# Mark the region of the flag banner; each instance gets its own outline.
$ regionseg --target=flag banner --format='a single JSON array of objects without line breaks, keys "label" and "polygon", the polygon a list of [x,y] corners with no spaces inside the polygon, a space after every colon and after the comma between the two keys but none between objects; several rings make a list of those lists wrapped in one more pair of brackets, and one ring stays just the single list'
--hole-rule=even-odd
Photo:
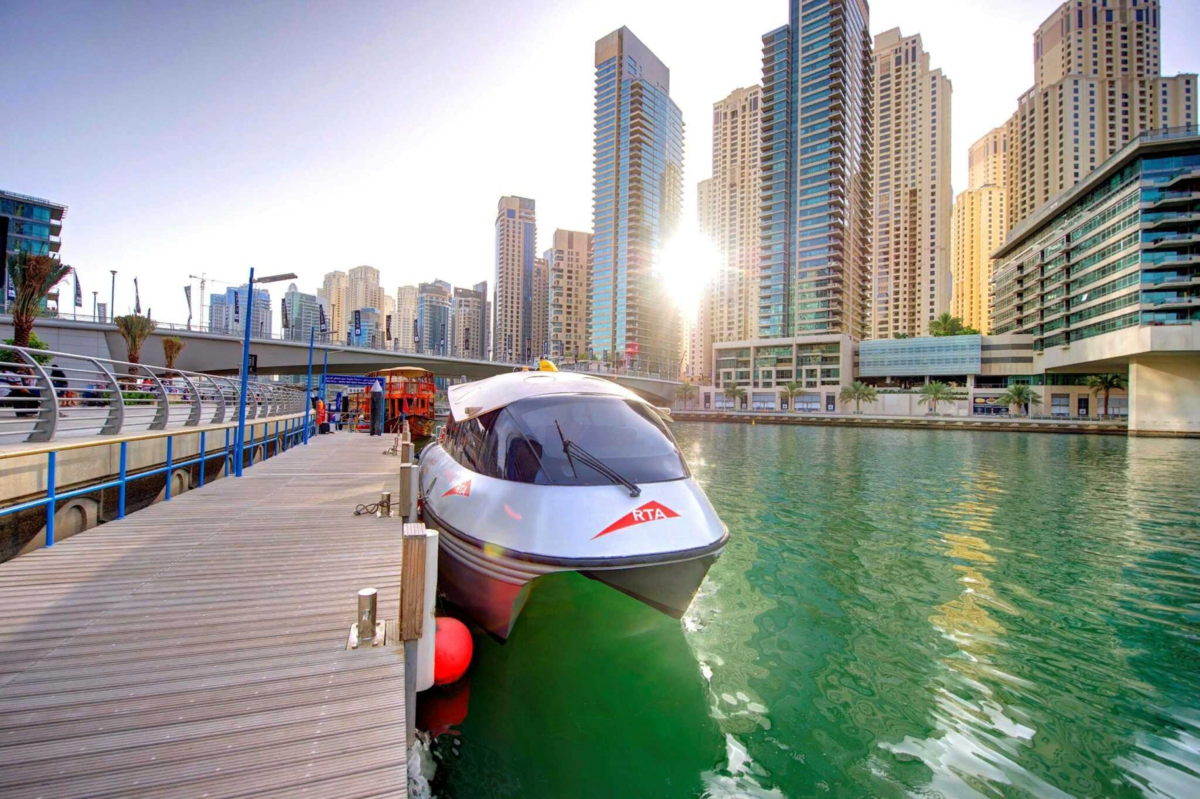
[{"label": "flag banner", "polygon": [[189,311],[188,319],[189,325],[193,317],[191,286],[188,285],[184,287],[185,295]]},{"label": "flag banner", "polygon": [[140,300],[140,296],[138,288],[138,279],[135,277],[133,280],[135,288],[135,306],[134,311],[135,315],[140,315],[141,311]]},{"label": "flag banner", "polygon": [[233,318],[234,324],[240,324],[240,306],[239,291],[235,289],[233,292],[234,303],[233,314]]},{"label": "flag banner", "polygon": [[79,283],[78,272],[72,268],[75,278],[75,290],[74,307],[83,307],[83,297]]},{"label": "flag banner", "polygon": [[413,319],[413,337],[414,343],[420,343],[420,337],[419,324],[417,319]]},{"label": "flag banner", "polygon": [[288,304],[286,298],[281,298],[281,310],[282,328],[287,329],[291,327],[289,317]]},{"label": "flag banner", "polygon": [[323,305],[318,305],[319,315],[319,321],[320,331],[323,335],[328,333],[328,325]]},{"label": "flag banner", "polygon": [[362,335],[361,320],[361,310],[354,310],[354,333],[355,337],[359,337]]},{"label": "flag banner", "polygon": [[387,314],[385,323],[386,337],[387,341],[392,339],[392,314]]}]

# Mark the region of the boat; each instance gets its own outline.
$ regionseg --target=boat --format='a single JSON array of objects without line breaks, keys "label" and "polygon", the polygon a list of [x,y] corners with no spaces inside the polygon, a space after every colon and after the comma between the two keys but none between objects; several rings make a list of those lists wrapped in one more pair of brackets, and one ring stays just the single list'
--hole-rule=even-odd
[{"label": "boat", "polygon": [[[435,429],[435,407],[436,389],[432,372],[418,367],[397,367],[370,372],[366,376],[370,378],[384,378],[385,412],[384,433],[395,434],[400,433],[403,420],[409,422],[411,434],[414,439],[431,437]],[[358,430],[370,431],[370,392],[364,390],[351,395]]]},{"label": "boat", "polygon": [[728,532],[689,469],[664,420],[666,413],[618,384],[589,374],[557,372],[547,363],[542,370],[509,373],[449,388],[449,415],[439,437],[421,453],[418,484],[422,518],[439,532],[439,591],[499,639],[507,639],[538,577],[571,570],[606,584],[678,619],[683,616],[706,574],[727,543]]}]

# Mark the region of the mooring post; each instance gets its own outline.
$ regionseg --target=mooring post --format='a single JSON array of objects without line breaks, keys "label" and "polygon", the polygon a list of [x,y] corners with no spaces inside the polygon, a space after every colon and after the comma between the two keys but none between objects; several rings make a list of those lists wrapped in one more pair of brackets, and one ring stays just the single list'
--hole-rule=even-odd
[{"label": "mooring post", "polygon": [[363,588],[358,593],[358,635],[359,641],[369,640],[373,639],[376,623],[377,599],[377,590],[373,588]]}]

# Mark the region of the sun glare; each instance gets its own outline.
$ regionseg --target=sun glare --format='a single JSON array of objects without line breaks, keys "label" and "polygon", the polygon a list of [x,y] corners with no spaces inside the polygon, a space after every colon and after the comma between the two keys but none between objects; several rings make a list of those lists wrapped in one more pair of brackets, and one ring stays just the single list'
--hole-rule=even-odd
[{"label": "sun glare", "polygon": [[689,230],[678,234],[668,241],[659,254],[656,264],[656,271],[664,283],[668,294],[681,312],[691,316],[695,314],[704,287],[715,278],[719,270],[720,260],[718,252],[709,239],[697,231]]}]

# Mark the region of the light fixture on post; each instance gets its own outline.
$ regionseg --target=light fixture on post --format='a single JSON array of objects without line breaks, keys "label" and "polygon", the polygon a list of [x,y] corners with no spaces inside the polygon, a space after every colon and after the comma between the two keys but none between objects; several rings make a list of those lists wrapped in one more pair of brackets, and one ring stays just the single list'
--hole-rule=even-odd
[{"label": "light fixture on post", "polygon": [[[254,283],[254,269],[250,268],[246,298],[246,312],[244,322],[244,337],[239,404],[238,426],[236,439],[235,476],[242,477],[244,453],[246,404],[249,361],[250,332],[252,328],[253,291]],[[268,283],[298,279],[294,272],[263,277],[258,283]]]}]

